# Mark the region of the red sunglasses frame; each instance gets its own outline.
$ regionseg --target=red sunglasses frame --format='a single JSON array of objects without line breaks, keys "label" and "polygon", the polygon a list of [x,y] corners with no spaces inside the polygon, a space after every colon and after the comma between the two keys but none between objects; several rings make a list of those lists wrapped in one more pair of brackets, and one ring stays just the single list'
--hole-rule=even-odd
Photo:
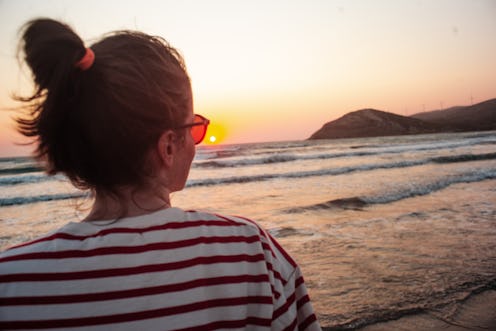
[{"label": "red sunglasses frame", "polygon": [[[178,129],[191,128],[191,134],[193,138],[195,145],[197,145],[201,143],[205,137],[206,133],[208,129],[208,125],[210,124],[210,120],[201,115],[197,114],[195,114],[193,123],[180,126],[180,127],[175,128]],[[202,126],[203,131],[199,132],[195,131],[195,128],[199,126]]]}]

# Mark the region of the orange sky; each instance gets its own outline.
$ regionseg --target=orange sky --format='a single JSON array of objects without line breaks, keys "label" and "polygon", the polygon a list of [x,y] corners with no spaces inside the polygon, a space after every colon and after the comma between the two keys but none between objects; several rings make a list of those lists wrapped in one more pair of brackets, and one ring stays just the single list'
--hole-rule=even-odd
[{"label": "orange sky", "polygon": [[[212,119],[212,129],[224,143],[232,143],[306,139],[324,123],[348,112],[367,107],[408,115],[418,112],[478,102],[496,97],[496,18],[496,1],[490,0],[374,0],[311,0],[272,0],[266,1],[216,0],[152,1],[90,0],[82,2],[70,0],[0,0],[0,108],[10,107],[9,94],[15,91],[28,90],[24,73],[20,73],[15,56],[18,28],[27,20],[40,15],[65,20],[87,41],[109,31],[119,29],[136,29],[163,36],[183,53],[192,79],[195,101],[195,111]],[[12,144],[20,138],[13,132],[10,117],[4,110],[0,115],[0,156],[28,154],[28,150]]]}]

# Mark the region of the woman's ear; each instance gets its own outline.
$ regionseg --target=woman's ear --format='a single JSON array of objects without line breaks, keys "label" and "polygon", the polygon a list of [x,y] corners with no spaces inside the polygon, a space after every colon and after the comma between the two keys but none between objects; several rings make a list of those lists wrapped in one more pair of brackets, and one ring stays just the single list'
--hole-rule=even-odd
[{"label": "woman's ear", "polygon": [[171,130],[166,130],[168,131],[163,132],[159,138],[157,145],[157,153],[160,160],[166,168],[172,167],[174,161],[174,157],[176,152],[176,146],[175,141],[176,143],[177,138],[176,134]]}]

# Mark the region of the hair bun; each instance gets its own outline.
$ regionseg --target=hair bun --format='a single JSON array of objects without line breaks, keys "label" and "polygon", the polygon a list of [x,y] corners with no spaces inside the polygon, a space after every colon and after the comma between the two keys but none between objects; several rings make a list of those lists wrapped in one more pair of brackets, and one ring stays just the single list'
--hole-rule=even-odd
[{"label": "hair bun", "polygon": [[24,26],[21,40],[25,56],[25,60],[33,72],[35,82],[40,90],[45,89],[49,89],[58,85],[65,79],[74,68],[74,64],[85,54],[85,49],[84,44],[80,37],[67,25],[51,19],[36,19],[29,22]]}]

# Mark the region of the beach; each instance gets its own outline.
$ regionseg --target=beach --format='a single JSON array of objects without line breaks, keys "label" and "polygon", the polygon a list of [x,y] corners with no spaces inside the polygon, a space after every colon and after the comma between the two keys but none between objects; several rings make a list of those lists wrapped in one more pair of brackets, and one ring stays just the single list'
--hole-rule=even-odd
[{"label": "beach", "polygon": [[[313,141],[299,141],[198,147],[185,190],[172,194],[172,205],[176,207],[247,217],[257,222],[273,235],[300,265],[316,312],[324,330],[495,330],[496,280],[496,131]],[[48,177],[28,158],[8,158],[0,160],[0,223],[2,230],[0,249],[38,237],[67,223],[81,221],[91,204],[91,198],[85,193],[74,189],[63,176]]]},{"label": "beach", "polygon": [[[396,320],[369,325],[365,327],[356,329],[362,331],[407,331],[438,330],[455,331],[478,330],[496,330],[496,290],[488,290],[479,294],[475,294],[463,302],[456,305],[451,316],[446,317],[435,311],[426,312],[402,317]],[[327,328],[329,331],[333,328]]]}]

